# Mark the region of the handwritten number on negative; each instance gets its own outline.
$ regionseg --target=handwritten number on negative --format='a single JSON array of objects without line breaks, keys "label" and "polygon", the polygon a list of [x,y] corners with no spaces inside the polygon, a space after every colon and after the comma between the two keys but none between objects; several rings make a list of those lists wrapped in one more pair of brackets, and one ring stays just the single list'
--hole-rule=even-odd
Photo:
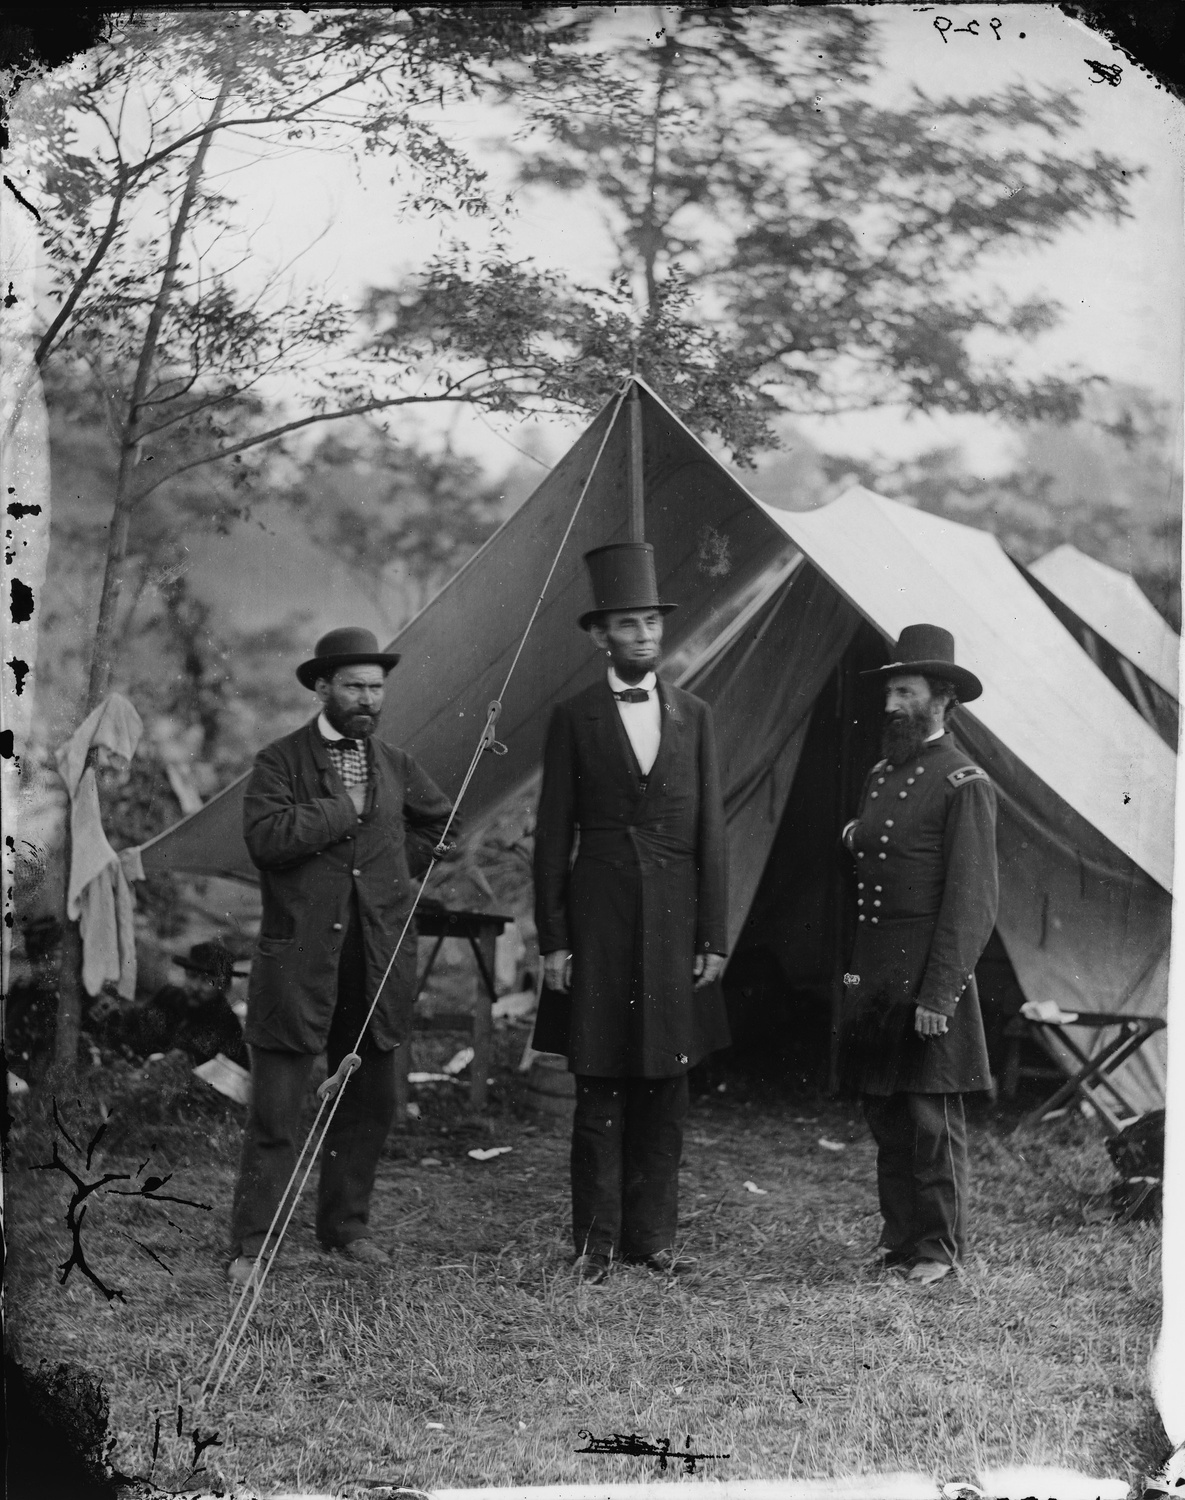
[{"label": "handwritten number on negative", "polygon": [[[939,33],[945,45],[948,43],[948,33],[955,32],[961,32],[976,36],[980,35],[978,19],[973,18],[964,26],[955,26],[952,20],[945,16],[936,16],[932,24]],[[998,18],[991,17],[988,24],[997,41],[1001,40],[1002,21]]]},{"label": "handwritten number on negative", "polygon": [[1088,67],[1092,69],[1094,75],[1088,81],[1092,84],[1104,82],[1115,88],[1119,85],[1123,69],[1117,65],[1101,63],[1090,59],[1084,59]]},{"label": "handwritten number on negative", "polygon": [[579,1436],[587,1440],[588,1446],[573,1451],[582,1454],[607,1454],[636,1457],[657,1457],[660,1471],[666,1472],[669,1461],[682,1463],[686,1474],[695,1474],[697,1462],[709,1459],[728,1459],[729,1454],[696,1453],[691,1451],[691,1435],[686,1436],[685,1451],[672,1450],[670,1437],[662,1437],[655,1442],[636,1434],[615,1434],[607,1438],[594,1437],[588,1430],[581,1429]]}]

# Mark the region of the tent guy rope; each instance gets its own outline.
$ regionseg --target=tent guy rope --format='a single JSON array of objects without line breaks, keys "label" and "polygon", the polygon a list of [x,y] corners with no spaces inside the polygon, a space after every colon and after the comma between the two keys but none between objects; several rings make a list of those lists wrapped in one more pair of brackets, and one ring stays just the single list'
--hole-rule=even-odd
[{"label": "tent guy rope", "polygon": [[459,809],[484,753],[505,754],[507,749],[494,737],[504,698],[531,632],[632,383],[632,377],[623,383],[611,416],[509,666],[497,698],[489,703],[485,722],[446,823],[356,1039],[355,1047],[318,1089],[318,1109],[257,1256],[251,1278],[242,1289],[213,1352],[196,1401],[215,1400],[230,1370],[316,1159],[352,1075],[361,1064],[360,1050],[367,1030],[396,959],[411,928],[421,896],[438,862],[449,850],[448,838]]}]

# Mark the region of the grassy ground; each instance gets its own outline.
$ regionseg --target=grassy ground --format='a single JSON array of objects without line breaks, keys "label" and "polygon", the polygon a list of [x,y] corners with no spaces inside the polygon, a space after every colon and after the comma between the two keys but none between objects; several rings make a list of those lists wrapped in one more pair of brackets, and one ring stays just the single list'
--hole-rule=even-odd
[{"label": "grassy ground", "polygon": [[[1165,1442],[1147,1388],[1145,1365],[1158,1322],[1159,1227],[1106,1223],[1097,1202],[1111,1172],[1096,1131],[1073,1118],[1017,1145],[1000,1117],[983,1110],[973,1124],[973,1251],[966,1272],[925,1295],[863,1268],[877,1231],[871,1144],[854,1108],[758,1091],[738,1072],[693,1106],[682,1180],[682,1234],[700,1266],[694,1278],[671,1284],[639,1270],[619,1270],[603,1288],[580,1288],[570,1279],[565,1132],[531,1115],[507,1063],[523,1036],[509,1034],[488,1119],[468,1120],[461,1090],[419,1089],[423,1117],[390,1145],[375,1199],[376,1234],[396,1258],[390,1272],[349,1270],[317,1250],[304,1202],[228,1386],[197,1425],[220,1440],[201,1455],[210,1479],[233,1488],[381,1495],[380,1485],[437,1486],[653,1478],[655,1459],[581,1456],[582,1434],[634,1433],[720,1456],[698,1470],[710,1478],[804,1477],[905,1468],[948,1480],[1008,1462],[1061,1464],[1133,1480],[1163,1457]],[[56,1128],[43,1100],[26,1103],[10,1138],[9,1336],[25,1364],[69,1358],[101,1374],[109,1390],[115,1466],[173,1488],[192,1482],[192,1397],[229,1311],[222,1249],[241,1117],[176,1070],[153,1084],[96,1070],[62,1112],[81,1153],[105,1106],[111,1117],[87,1172],[59,1134],[60,1155],[89,1182],[106,1172],[175,1173],[162,1191],[213,1205],[213,1211],[114,1196],[115,1182],[91,1195],[81,1242],[93,1270],[127,1299],[109,1302],[74,1269],[64,1287],[55,1268],[71,1250],[64,1215],[72,1184],[60,1172],[26,1170],[49,1159]],[[480,1165],[468,1148],[509,1144],[512,1153]],[[163,1418],[155,1469],[151,1460],[157,1413]],[[446,1054],[448,1037],[424,1041]],[[185,1437],[175,1436],[179,1397]]]}]

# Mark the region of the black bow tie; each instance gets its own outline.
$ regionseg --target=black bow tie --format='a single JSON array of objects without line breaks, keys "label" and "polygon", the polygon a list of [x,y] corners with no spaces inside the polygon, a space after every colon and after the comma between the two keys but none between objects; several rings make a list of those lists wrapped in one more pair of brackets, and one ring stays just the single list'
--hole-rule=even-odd
[{"label": "black bow tie", "polygon": [[630,703],[643,703],[648,701],[650,695],[649,691],[639,688],[628,688],[621,691],[614,691],[614,697],[619,701]]},{"label": "black bow tie", "polygon": [[360,742],[357,740],[343,736],[331,741],[327,742],[331,748],[346,751],[358,750]]}]

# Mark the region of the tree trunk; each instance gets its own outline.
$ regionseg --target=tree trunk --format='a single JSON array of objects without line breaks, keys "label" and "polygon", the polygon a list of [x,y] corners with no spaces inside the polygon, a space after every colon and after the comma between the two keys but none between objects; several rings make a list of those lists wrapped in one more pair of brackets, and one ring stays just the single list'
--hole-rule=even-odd
[{"label": "tree trunk", "polygon": [[[673,18],[665,42],[658,52],[657,75],[651,121],[646,196],[642,211],[638,237],[645,283],[648,313],[653,316],[658,308],[660,292],[657,276],[657,260],[665,242],[665,234],[658,220],[658,194],[663,116],[666,95],[672,80],[672,70],[678,53]],[[664,7],[658,7],[659,16],[664,17]]]},{"label": "tree trunk", "polygon": [[133,474],[140,460],[140,433],[143,404],[153,376],[161,329],[173,295],[181,251],[208,150],[230,90],[230,76],[223,79],[203,135],[198,140],[170,236],[169,249],[158,292],[147,325],[121,435],[119,466],[86,702],[83,717],[96,707],[109,690],[116,617],[122,591],[130,526],[137,499]]},{"label": "tree trunk", "polygon": [[[230,74],[224,77],[203,134],[198,138],[170,234],[169,247],[158,290],[147,324],[121,434],[120,455],[103,582],[91,662],[87,694],[81,718],[85,719],[109,692],[118,609],[123,588],[129,531],[137,500],[134,471],[138,464],[143,404],[151,386],[162,327],[174,293],[182,246],[200,183],[208,150],[230,91]],[[64,900],[62,954],[55,1033],[55,1072],[66,1077],[75,1069],[84,1000],[82,978],[82,946],[78,925],[68,919]],[[66,883],[68,888],[72,844],[66,831]]]},{"label": "tree trunk", "polygon": [[72,842],[68,821],[64,844],[65,863],[61,912],[62,932],[54,1045],[54,1077],[67,1079],[76,1070],[83,1001],[82,968],[83,951],[79,924],[69,919],[66,910]]}]

